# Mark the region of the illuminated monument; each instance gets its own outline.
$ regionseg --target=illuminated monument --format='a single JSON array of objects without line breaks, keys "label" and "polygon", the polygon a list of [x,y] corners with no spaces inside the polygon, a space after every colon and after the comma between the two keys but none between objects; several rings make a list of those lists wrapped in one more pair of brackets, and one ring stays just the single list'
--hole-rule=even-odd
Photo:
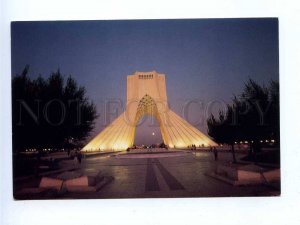
[{"label": "illuminated monument", "polygon": [[133,145],[136,127],[140,120],[145,114],[150,115],[155,117],[159,124],[164,143],[170,148],[185,148],[193,144],[197,146],[215,146],[216,144],[192,125],[169,109],[167,102],[166,86],[165,81],[165,75],[154,71],[150,72],[135,72],[135,74],[127,76],[127,99],[126,110],[83,148],[84,151],[100,151],[125,150]]}]

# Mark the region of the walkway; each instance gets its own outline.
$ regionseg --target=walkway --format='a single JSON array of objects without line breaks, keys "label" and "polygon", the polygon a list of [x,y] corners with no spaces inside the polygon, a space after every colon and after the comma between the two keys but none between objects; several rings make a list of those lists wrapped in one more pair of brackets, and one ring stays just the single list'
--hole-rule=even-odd
[{"label": "walkway", "polygon": [[[106,157],[94,157],[85,159],[78,171],[88,175],[92,175],[96,174],[100,171],[115,178],[113,182],[106,186],[100,191],[96,193],[88,193],[84,194],[72,193],[66,194],[65,198],[124,198],[157,197],[204,197],[247,196],[263,196],[274,195],[274,189],[263,185],[239,187],[233,186],[207,176],[205,174],[213,169],[216,165],[212,153],[206,152],[198,152],[191,154],[186,154],[183,156],[156,158],[123,158],[104,156]],[[231,161],[231,153],[219,153],[220,162]],[[237,158],[243,155],[237,154]]]}]

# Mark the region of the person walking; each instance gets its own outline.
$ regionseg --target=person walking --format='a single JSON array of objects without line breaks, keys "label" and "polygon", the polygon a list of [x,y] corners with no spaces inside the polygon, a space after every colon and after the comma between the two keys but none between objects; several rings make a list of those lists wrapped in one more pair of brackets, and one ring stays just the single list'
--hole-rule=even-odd
[{"label": "person walking", "polygon": [[215,161],[219,160],[218,159],[218,152],[216,148],[217,147],[213,147],[213,150]]},{"label": "person walking", "polygon": [[78,162],[78,152],[76,149],[75,152],[73,156],[74,167],[75,166],[76,166]]},{"label": "person walking", "polygon": [[82,156],[82,154],[79,150],[79,154],[78,152],[77,157],[79,164],[81,164]]}]

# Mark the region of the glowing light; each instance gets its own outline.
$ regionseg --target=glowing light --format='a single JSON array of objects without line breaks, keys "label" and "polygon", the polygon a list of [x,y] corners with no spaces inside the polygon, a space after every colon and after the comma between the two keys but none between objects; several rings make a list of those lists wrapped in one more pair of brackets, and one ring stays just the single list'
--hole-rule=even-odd
[{"label": "glowing light", "polygon": [[[171,148],[185,148],[192,145],[203,146],[214,146],[218,145],[208,137],[191,125],[168,108],[167,104],[162,102],[166,102],[166,92],[164,75],[152,71],[150,75],[146,72],[146,78],[154,73],[153,80],[143,79],[138,82],[135,81],[145,74],[137,72],[136,73],[127,77],[127,96],[129,100],[126,105],[126,110],[101,132],[88,143],[82,150],[83,151],[89,150],[90,151],[110,151],[125,150],[133,145],[135,135],[136,127],[143,115],[147,114],[156,118],[160,124],[160,129],[164,143]],[[172,129],[166,124],[167,120],[176,121],[173,125]],[[156,136],[155,132],[153,131],[148,133],[149,136]],[[154,99],[150,96],[160,96],[158,98]],[[140,87],[139,91],[135,90]]]}]

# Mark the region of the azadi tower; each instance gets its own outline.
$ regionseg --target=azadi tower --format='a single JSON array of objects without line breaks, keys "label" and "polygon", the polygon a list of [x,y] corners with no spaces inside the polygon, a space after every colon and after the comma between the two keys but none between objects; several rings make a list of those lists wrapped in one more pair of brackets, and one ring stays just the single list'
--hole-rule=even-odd
[{"label": "azadi tower", "polygon": [[167,102],[165,75],[153,71],[151,72],[136,72],[132,75],[127,75],[127,98],[126,111],[124,112],[86,145],[82,150],[85,151],[114,151],[125,150],[133,145],[135,135],[136,127],[141,118],[146,114],[150,115],[155,117],[159,124],[164,143],[170,148],[185,148],[193,144],[197,146],[214,146],[217,144],[171,110],[169,108]]}]

